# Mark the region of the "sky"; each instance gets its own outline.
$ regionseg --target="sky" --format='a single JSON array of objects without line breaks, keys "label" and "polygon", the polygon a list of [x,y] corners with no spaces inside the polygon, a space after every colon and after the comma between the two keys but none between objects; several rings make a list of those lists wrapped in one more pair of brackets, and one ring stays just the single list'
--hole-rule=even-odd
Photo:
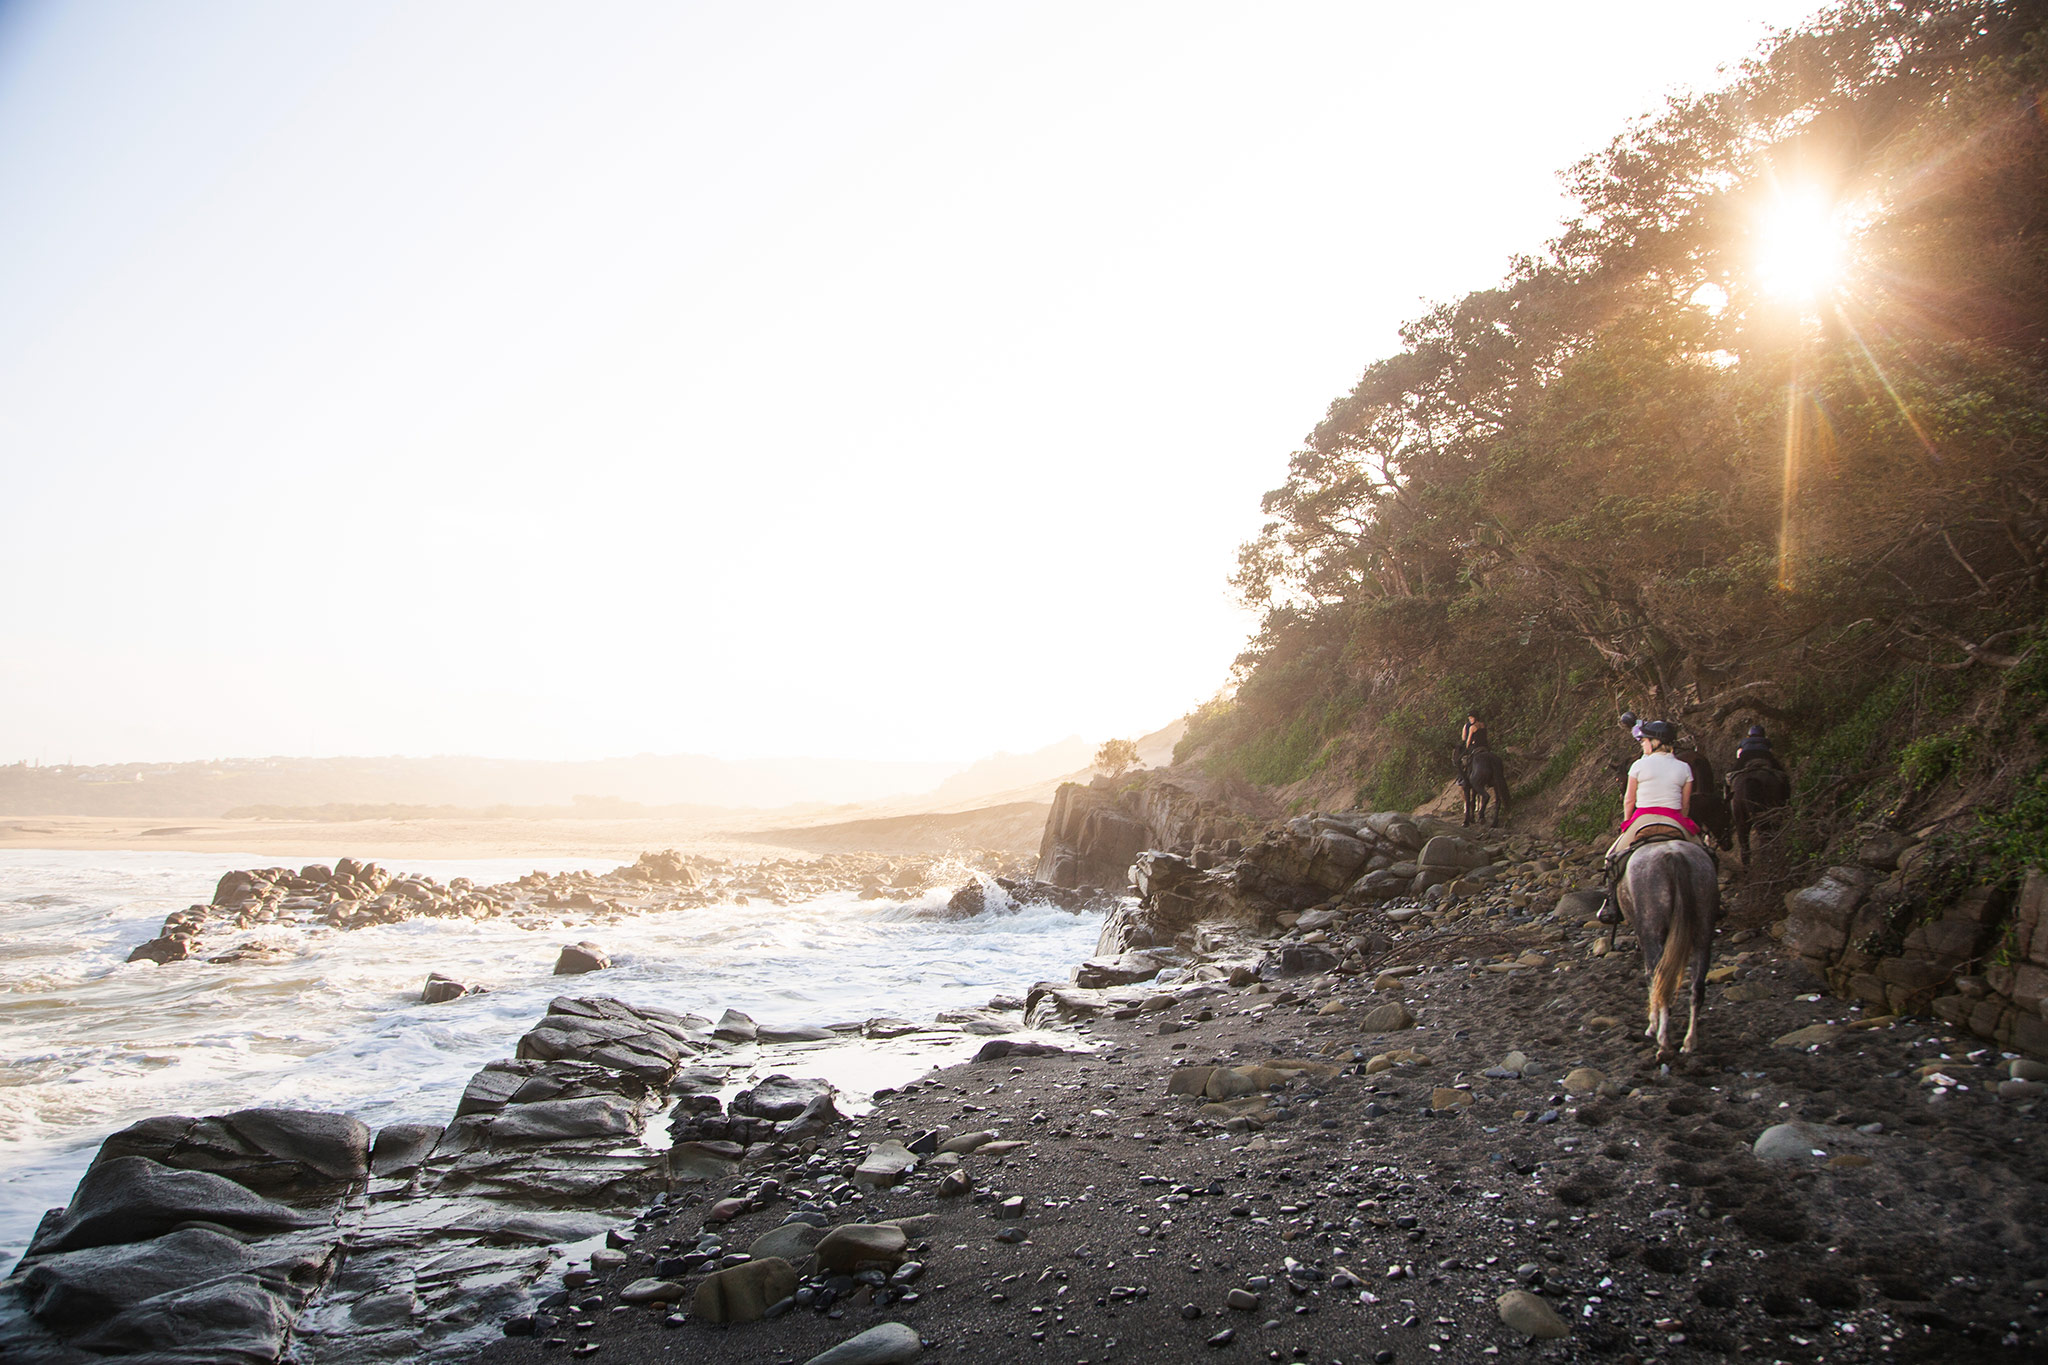
[{"label": "sky", "polygon": [[249,754],[447,754],[573,759],[648,752],[947,761],[1154,730],[1221,688],[1252,624],[1227,586],[1237,547],[1259,530],[1258,500],[1326,409],[1428,304],[1494,283],[1568,213],[1557,173],[1680,89],[1703,88],[1813,3],[1640,4],[628,3],[0,2],[0,761],[161,761]]}]

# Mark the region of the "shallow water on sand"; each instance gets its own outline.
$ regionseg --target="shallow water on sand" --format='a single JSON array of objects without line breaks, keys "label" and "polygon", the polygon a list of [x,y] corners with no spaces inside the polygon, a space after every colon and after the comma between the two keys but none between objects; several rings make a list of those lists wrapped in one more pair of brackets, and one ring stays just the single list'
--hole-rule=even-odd
[{"label": "shallow water on sand", "polygon": [[[242,935],[280,950],[273,962],[125,963],[172,909],[207,901],[224,870],[325,860],[258,855],[0,850],[0,1268],[13,1262],[46,1208],[64,1203],[102,1136],[139,1118],[166,1113],[201,1115],[261,1105],[349,1111],[369,1124],[446,1121],[470,1075],[488,1060],[511,1055],[517,1037],[565,990],[710,1015],[735,1007],[770,1025],[825,1024],[885,1014],[925,1022],[941,1009],[970,1008],[1066,971],[1093,950],[1101,919],[1042,906],[997,909],[964,921],[928,918],[948,896],[861,902],[849,892],[790,907],[724,905],[596,924],[567,916],[540,930],[503,922],[425,919],[346,932],[264,926]],[[980,1038],[760,1048],[757,1068],[824,1076],[859,1098],[971,1051]],[[534,870],[606,870],[616,864],[587,858],[386,862],[393,870],[498,883]],[[588,937],[611,952],[613,969],[571,981],[550,974],[559,946]],[[419,987],[431,969],[489,987],[491,993],[428,1007],[418,1003]]]}]

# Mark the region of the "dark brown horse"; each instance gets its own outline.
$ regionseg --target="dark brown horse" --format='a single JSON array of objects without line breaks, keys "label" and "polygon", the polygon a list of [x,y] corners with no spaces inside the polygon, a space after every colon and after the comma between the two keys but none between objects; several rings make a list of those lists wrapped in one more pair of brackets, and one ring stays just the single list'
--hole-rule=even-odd
[{"label": "dark brown horse", "polygon": [[1497,827],[1508,809],[1509,793],[1503,762],[1497,754],[1484,747],[1475,747],[1466,751],[1460,767],[1458,782],[1463,790],[1465,806],[1463,825],[1469,826],[1474,823],[1475,803],[1480,821],[1485,824],[1491,807],[1491,827]]},{"label": "dark brown horse", "polygon": [[1771,764],[1753,761],[1729,773],[1727,780],[1728,797],[1735,843],[1745,864],[1749,863],[1752,831],[1759,837],[1780,821],[1791,796],[1791,783],[1788,775],[1780,768]]},{"label": "dark brown horse", "polygon": [[1693,773],[1693,790],[1689,814],[1698,825],[1710,835],[1719,849],[1733,848],[1733,834],[1730,809],[1717,782],[1712,762],[1697,749],[1688,746],[1676,749],[1673,755],[1689,765]]},{"label": "dark brown horse", "polygon": [[1672,1054],[1668,1038],[1671,1006],[1682,975],[1690,968],[1690,1016],[1681,1051],[1692,1052],[1702,1009],[1719,901],[1719,882],[1713,857],[1704,847],[1687,840],[1675,839],[1636,848],[1616,892],[1619,905],[1637,934],[1650,978],[1646,1035],[1655,1039],[1660,1057]]}]

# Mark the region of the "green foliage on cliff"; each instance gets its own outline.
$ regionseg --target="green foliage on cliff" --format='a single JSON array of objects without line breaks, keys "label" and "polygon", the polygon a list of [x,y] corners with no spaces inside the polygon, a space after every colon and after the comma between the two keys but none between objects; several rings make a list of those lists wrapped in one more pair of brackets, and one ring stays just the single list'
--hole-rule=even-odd
[{"label": "green foliage on cliff", "polygon": [[[1239,667],[1236,700],[1196,718],[1186,748],[1214,769],[1269,783],[1342,776],[1367,804],[1404,805],[1446,781],[1456,721],[1469,705],[1491,721],[1496,746],[1520,750],[1522,793],[1556,791],[1585,826],[1597,816],[1580,792],[1599,765],[1601,732],[1621,706],[1678,719],[1717,743],[1757,715],[1805,741],[1798,774],[1805,799],[1882,805],[1901,760],[1924,789],[1980,772],[1976,755],[1956,747],[1901,748],[1993,677],[2041,669],[2037,624],[2048,589],[2048,120],[2048,6],[2011,0],[1854,1],[1773,42],[1723,89],[1673,101],[1570,172],[1579,209],[1558,238],[1492,288],[1433,308],[1329,410],[1263,503],[1269,523],[1240,553],[1236,587],[1265,616]],[[1769,259],[1801,222],[1832,236],[1843,267],[1772,289]]]}]

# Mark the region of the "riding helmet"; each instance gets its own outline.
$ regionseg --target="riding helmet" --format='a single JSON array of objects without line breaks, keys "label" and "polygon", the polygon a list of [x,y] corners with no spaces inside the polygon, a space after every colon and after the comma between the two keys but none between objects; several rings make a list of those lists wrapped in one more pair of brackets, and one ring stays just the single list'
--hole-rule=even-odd
[{"label": "riding helmet", "polygon": [[1654,720],[1645,722],[1641,726],[1642,737],[1666,744],[1676,743],[1678,729],[1668,721]]},{"label": "riding helmet", "polygon": [[1766,732],[1764,727],[1760,724],[1754,724],[1746,731],[1749,738],[1762,738],[1766,737]]}]

